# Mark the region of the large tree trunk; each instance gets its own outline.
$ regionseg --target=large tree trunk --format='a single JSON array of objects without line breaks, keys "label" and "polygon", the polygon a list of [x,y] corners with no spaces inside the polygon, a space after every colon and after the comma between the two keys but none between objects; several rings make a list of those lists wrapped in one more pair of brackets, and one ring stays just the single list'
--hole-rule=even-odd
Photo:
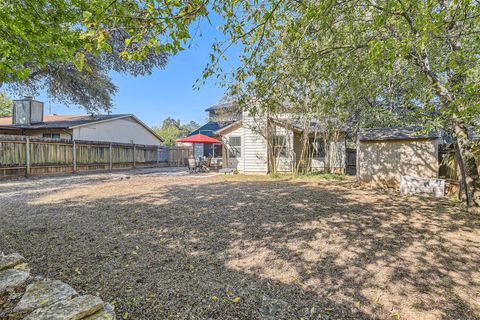
[{"label": "large tree trunk", "polygon": [[[453,132],[455,136],[458,147],[458,151],[460,156],[459,163],[461,169],[463,165],[465,179],[464,184],[465,188],[467,204],[474,212],[480,212],[480,181],[479,174],[474,154],[474,145],[468,137],[468,127],[462,119],[455,117],[453,119]],[[438,94],[443,108],[449,108],[454,102],[454,98],[451,92],[435,73],[432,69],[426,51],[419,54],[415,53],[411,55],[413,56],[415,62],[426,76],[433,86],[433,88]],[[451,80],[453,82],[457,82],[463,77],[456,75],[455,81]],[[458,111],[463,111],[461,105]],[[455,47],[458,48],[457,44]]]},{"label": "large tree trunk", "polygon": [[460,160],[464,163],[459,163],[460,168],[463,166],[465,180],[464,184],[466,195],[467,205],[475,211],[480,212],[480,178],[476,160],[474,154],[474,145],[468,137],[468,129],[464,122],[457,120],[453,124],[453,129],[458,146],[458,150],[461,157]]}]

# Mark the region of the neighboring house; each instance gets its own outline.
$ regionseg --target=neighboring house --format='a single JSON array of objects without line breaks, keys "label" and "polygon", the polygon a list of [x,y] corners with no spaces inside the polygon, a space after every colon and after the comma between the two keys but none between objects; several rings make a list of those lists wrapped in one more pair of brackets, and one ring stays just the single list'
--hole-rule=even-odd
[{"label": "neighboring house", "polygon": [[418,129],[412,128],[376,128],[374,129],[363,129],[359,131],[357,141],[357,176],[360,181],[390,187],[398,187],[399,185],[401,176],[410,176],[428,178],[437,178],[439,170],[438,151],[439,145],[442,141],[440,135],[434,131],[427,134],[420,134]]},{"label": "neighboring house", "polygon": [[[214,137],[224,142],[223,146],[218,145],[214,153],[209,152],[207,145],[194,147],[195,156],[207,156],[214,155],[224,168],[231,168],[246,173],[267,173],[272,171],[273,166],[280,172],[293,172],[300,160],[301,146],[302,127],[298,125],[286,115],[282,116],[281,120],[275,120],[262,117],[251,117],[247,112],[243,112],[233,102],[214,106],[205,110],[209,113],[209,122],[205,125],[191,133],[190,135],[200,133]],[[322,139],[314,139],[313,134],[309,142],[309,147],[312,156],[307,159],[309,167],[313,170],[326,170],[326,156]],[[338,172],[345,172],[345,140],[346,132],[343,131],[337,142],[331,142],[331,151],[330,170]],[[311,126],[316,126],[317,132],[320,125],[312,121]],[[266,127],[270,128],[267,135]]]},{"label": "neighboring house", "polygon": [[28,99],[14,101],[14,117],[0,118],[0,134],[26,135],[31,136],[49,138],[58,138],[80,140],[112,142],[123,143],[130,143],[148,145],[161,145],[163,140],[144,123],[132,114],[85,115],[43,115],[43,103],[27,98]]}]

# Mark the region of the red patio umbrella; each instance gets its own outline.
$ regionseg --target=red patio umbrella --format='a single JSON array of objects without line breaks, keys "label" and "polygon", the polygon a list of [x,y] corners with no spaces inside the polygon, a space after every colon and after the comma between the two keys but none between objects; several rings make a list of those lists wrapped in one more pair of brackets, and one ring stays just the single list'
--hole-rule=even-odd
[{"label": "red patio umbrella", "polygon": [[199,133],[185,138],[177,139],[176,142],[199,143],[212,144],[223,144],[223,142],[214,138]]}]

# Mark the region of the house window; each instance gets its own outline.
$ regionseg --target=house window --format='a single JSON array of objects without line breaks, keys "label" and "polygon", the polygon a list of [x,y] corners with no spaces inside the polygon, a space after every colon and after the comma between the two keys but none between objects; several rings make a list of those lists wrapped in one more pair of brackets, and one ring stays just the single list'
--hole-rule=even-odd
[{"label": "house window", "polygon": [[318,139],[310,138],[309,141],[310,153],[312,158],[324,158],[325,156],[325,147],[324,140],[322,139]]},{"label": "house window", "polygon": [[277,135],[272,137],[272,145],[275,157],[286,157],[287,155],[287,143],[286,136],[282,135]]},{"label": "house window", "polygon": [[58,133],[43,133],[43,138],[47,138],[60,139],[60,134]]},{"label": "house window", "polygon": [[233,136],[229,137],[229,156],[232,158],[237,158],[241,157],[241,137],[236,136]]},{"label": "house window", "polygon": [[222,156],[223,146],[219,144],[204,144],[204,148],[203,155],[207,157],[211,157],[212,156],[216,158],[221,158]]},{"label": "house window", "polygon": [[213,155],[218,158],[221,158],[223,154],[223,146],[218,144],[214,144],[213,147],[213,151],[214,149]]}]

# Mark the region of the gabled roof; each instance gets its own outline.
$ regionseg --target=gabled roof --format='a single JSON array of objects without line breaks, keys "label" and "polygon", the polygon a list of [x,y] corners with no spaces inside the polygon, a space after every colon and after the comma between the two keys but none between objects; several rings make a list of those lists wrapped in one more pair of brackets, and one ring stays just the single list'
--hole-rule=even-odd
[{"label": "gabled roof", "polygon": [[29,125],[12,124],[12,117],[6,117],[0,118],[0,128],[9,129],[70,129],[90,125],[96,123],[104,122],[126,118],[131,118],[133,119],[161,141],[163,142],[163,139],[144,123],[133,114],[110,114],[106,115],[46,115],[43,122]]},{"label": "gabled roof", "polygon": [[227,103],[223,103],[212,106],[204,110],[208,112],[213,111],[223,110],[227,111],[234,110],[239,110],[240,108],[238,104],[233,102],[225,102]]},{"label": "gabled roof", "polygon": [[200,133],[210,137],[216,136],[216,131],[217,131],[233,123],[235,121],[215,122],[211,121],[206,124],[188,134],[188,136],[191,136]]},{"label": "gabled roof", "polygon": [[400,140],[430,139],[436,139],[442,137],[439,133],[435,131],[431,131],[427,133],[422,133],[422,128],[414,127],[402,127],[400,128],[376,128],[360,129],[358,133],[358,137],[359,141],[377,141]]},{"label": "gabled roof", "polygon": [[229,124],[221,128],[215,132],[217,135],[221,135],[225,133],[225,132],[242,125],[242,120],[236,120],[238,121],[233,121]]}]

